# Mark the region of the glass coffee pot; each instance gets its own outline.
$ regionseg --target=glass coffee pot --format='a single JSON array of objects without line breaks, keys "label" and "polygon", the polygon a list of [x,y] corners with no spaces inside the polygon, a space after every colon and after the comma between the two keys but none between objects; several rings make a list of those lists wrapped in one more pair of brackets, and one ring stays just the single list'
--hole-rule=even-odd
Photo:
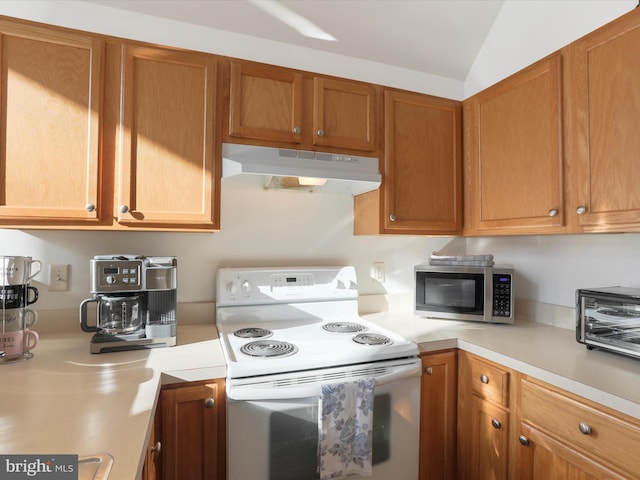
[{"label": "glass coffee pot", "polygon": [[[117,295],[108,295],[100,294],[85,300],[80,304],[80,322],[82,330],[86,332],[96,332],[109,335],[126,334],[134,332],[138,330],[143,326],[144,306],[141,295],[125,295],[121,294]],[[87,305],[92,302],[96,302],[97,315],[95,326],[88,325],[87,314]]]}]

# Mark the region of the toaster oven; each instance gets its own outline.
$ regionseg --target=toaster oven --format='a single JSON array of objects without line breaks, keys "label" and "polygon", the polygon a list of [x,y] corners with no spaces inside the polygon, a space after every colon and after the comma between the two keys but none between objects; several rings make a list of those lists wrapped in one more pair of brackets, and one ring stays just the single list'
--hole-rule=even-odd
[{"label": "toaster oven", "polygon": [[588,349],[598,348],[640,358],[640,289],[636,288],[616,287],[605,287],[607,288],[580,289],[576,290],[576,338],[579,343],[585,344]]}]

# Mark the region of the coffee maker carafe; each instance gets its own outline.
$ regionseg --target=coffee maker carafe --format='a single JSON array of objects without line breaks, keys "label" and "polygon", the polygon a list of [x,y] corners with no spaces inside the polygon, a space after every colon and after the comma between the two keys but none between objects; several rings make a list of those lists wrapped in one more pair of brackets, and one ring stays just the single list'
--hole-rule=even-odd
[{"label": "coffee maker carafe", "polygon": [[[94,296],[83,301],[80,306],[80,325],[84,332],[96,332],[91,341],[91,353],[96,353],[168,346],[176,345],[177,269],[177,259],[173,257],[149,257],[134,255],[97,255],[90,262],[91,292]],[[88,303],[96,303],[95,325],[89,325]]]}]

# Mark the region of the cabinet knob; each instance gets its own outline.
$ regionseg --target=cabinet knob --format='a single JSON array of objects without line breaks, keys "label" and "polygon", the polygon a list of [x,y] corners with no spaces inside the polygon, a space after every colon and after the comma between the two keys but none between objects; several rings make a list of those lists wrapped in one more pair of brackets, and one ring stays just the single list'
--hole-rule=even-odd
[{"label": "cabinet knob", "polygon": [[214,407],[215,402],[213,398],[207,398],[204,402],[204,406],[209,409]]},{"label": "cabinet knob", "polygon": [[161,442],[157,442],[154,446],[150,448],[150,450],[152,453],[159,454],[161,453]]},{"label": "cabinet knob", "polygon": [[392,213],[389,217],[389,220],[393,222],[396,221],[396,216],[393,214]]},{"label": "cabinet knob", "polygon": [[96,208],[94,204],[92,203],[88,203],[85,207],[85,208],[87,212],[92,212],[96,210]]},{"label": "cabinet knob", "polygon": [[556,209],[550,209],[548,213],[548,214],[550,217],[554,217],[558,215],[559,211]]},{"label": "cabinet knob", "polygon": [[528,446],[529,444],[529,439],[524,435],[520,435],[518,439],[522,446]]},{"label": "cabinet knob", "polygon": [[425,368],[424,372],[428,375],[432,375],[433,371],[432,367],[428,367],[426,368]]},{"label": "cabinet knob", "polygon": [[579,429],[581,432],[582,433],[586,435],[590,435],[592,433],[592,429],[591,428],[588,424],[581,422],[579,425]]},{"label": "cabinet knob", "polygon": [[487,375],[483,374],[482,376],[481,374],[480,381],[484,384],[488,384],[489,382],[489,377]]},{"label": "cabinet knob", "polygon": [[501,427],[502,426],[500,421],[496,419],[492,419],[491,424],[492,422],[492,426],[496,429],[500,429]]},{"label": "cabinet knob", "polygon": [[317,134],[319,137],[323,137],[325,135],[325,131],[323,129],[319,129],[317,130]]},{"label": "cabinet knob", "polygon": [[296,134],[300,134],[301,130],[301,128],[299,127],[294,127],[292,130],[293,133]]},{"label": "cabinet knob", "polygon": [[581,205],[577,207],[576,212],[578,215],[582,215],[586,213],[587,210],[586,207]]},{"label": "cabinet knob", "polygon": [[119,209],[120,213],[127,213],[129,211],[129,207],[126,205],[121,205]]}]

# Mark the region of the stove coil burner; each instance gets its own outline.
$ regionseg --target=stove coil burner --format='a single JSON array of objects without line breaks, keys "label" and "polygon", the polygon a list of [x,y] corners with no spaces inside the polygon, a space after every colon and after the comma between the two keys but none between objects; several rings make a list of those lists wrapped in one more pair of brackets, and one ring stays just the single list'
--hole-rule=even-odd
[{"label": "stove coil burner", "polygon": [[389,345],[394,342],[388,337],[380,334],[370,333],[364,333],[362,334],[356,335],[353,339],[354,342],[365,345]]},{"label": "stove coil burner", "polygon": [[260,340],[258,341],[250,342],[240,348],[241,352],[247,355],[255,357],[280,357],[292,355],[297,353],[298,349],[296,346],[290,343],[276,340]]},{"label": "stove coil burner", "polygon": [[267,329],[255,327],[246,328],[240,329],[234,332],[234,336],[241,338],[267,338],[272,336],[273,332]]},{"label": "stove coil burner", "polygon": [[332,322],[323,325],[323,329],[329,332],[336,333],[354,333],[363,331],[366,328],[362,325],[354,322]]}]

